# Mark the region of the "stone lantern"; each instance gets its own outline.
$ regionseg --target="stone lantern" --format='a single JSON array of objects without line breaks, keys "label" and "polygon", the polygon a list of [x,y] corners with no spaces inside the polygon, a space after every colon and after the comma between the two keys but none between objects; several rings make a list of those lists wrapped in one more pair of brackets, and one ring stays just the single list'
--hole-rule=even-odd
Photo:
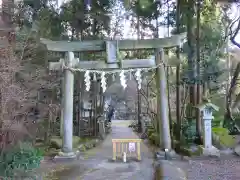
[{"label": "stone lantern", "polygon": [[215,155],[219,153],[219,150],[212,145],[212,121],[214,118],[212,115],[213,111],[218,111],[219,109],[219,107],[211,103],[207,100],[206,102],[206,99],[203,103],[196,106],[200,111],[202,116],[203,132],[203,141],[204,139],[202,151],[204,155]]}]

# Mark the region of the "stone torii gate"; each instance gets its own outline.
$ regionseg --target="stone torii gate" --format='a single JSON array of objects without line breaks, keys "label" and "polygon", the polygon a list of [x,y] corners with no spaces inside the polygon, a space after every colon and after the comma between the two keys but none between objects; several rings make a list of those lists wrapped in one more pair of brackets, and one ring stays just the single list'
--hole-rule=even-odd
[{"label": "stone torii gate", "polygon": [[[169,124],[168,113],[166,78],[164,68],[164,55],[163,48],[168,48],[180,46],[186,37],[186,33],[180,34],[165,38],[139,40],[118,40],[108,41],[103,40],[70,42],[66,41],[54,41],[43,39],[40,41],[46,46],[48,51],[65,53],[65,58],[60,60],[59,62],[49,62],[49,70],[63,70],[64,72],[63,102],[62,110],[63,122],[63,144],[61,156],[67,158],[72,158],[76,156],[73,150],[72,144],[73,134],[73,101],[74,79],[74,73],[68,68],[62,69],[63,65],[69,68],[76,68],[95,70],[103,70],[120,69],[149,68],[157,66],[156,71],[156,82],[158,91],[157,116],[159,121],[160,137],[160,143],[162,148],[171,150],[171,141]],[[118,63],[117,56],[118,50],[122,51],[127,50],[136,50],[139,49],[156,49],[155,59],[134,59],[129,60],[125,59]],[[74,57],[74,52],[85,52],[88,51],[106,51],[107,55],[106,62],[102,61],[84,61]]]}]

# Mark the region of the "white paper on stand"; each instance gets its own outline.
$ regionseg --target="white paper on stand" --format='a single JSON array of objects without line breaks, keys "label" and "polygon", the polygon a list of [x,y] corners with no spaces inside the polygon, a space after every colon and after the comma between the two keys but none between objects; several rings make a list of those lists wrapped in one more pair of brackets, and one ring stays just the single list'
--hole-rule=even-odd
[{"label": "white paper on stand", "polygon": [[129,143],[129,151],[131,152],[135,152],[136,148],[135,147],[135,143]]}]

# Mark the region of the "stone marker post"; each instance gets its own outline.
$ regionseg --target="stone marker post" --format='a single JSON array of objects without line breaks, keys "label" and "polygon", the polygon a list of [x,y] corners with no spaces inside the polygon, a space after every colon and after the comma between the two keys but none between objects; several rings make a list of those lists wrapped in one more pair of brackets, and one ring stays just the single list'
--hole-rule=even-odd
[{"label": "stone marker post", "polygon": [[213,111],[209,108],[205,107],[205,109],[203,111],[203,115],[202,119],[203,117],[204,132],[203,137],[204,135],[204,148],[211,148],[212,146],[212,128],[211,121],[212,121],[214,117],[212,116],[212,112],[210,111]]},{"label": "stone marker post", "polygon": [[105,118],[106,117],[103,116],[99,117],[98,121],[99,131],[99,135],[103,141],[103,139],[104,139],[106,134],[105,125]]}]

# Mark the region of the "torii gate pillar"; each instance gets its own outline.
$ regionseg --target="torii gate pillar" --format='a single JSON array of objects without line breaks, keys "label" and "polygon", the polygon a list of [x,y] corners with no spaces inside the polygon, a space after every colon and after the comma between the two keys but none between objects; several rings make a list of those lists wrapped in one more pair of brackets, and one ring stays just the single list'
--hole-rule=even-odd
[{"label": "torii gate pillar", "polygon": [[156,49],[156,64],[159,65],[157,69],[156,70],[156,81],[158,93],[157,100],[157,115],[159,123],[159,127],[160,135],[159,133],[160,139],[160,146],[164,148],[163,149],[167,150],[172,151],[171,142],[170,127],[168,115],[168,111],[169,111],[168,107],[167,90],[167,86],[166,81],[167,83],[166,76],[164,66],[164,53],[163,49]]},{"label": "torii gate pillar", "polygon": [[[62,150],[56,158],[75,158],[76,156],[73,150],[72,144],[73,140],[73,106],[74,80],[74,76],[73,72],[68,69],[64,69],[64,83],[63,90],[64,94],[63,99],[63,115],[62,113],[63,119],[63,143]],[[64,60],[65,62],[65,66],[70,67],[74,67],[74,66],[78,61],[79,60],[74,58],[74,53],[72,52],[67,52]]]}]

